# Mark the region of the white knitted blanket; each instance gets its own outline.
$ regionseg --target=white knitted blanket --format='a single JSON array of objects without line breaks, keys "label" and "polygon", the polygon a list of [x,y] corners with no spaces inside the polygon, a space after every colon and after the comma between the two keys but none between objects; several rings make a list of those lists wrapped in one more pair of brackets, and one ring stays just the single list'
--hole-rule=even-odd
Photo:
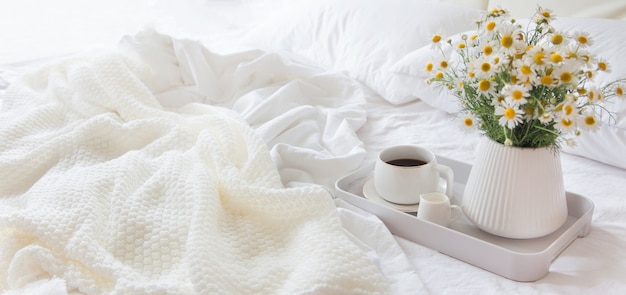
[{"label": "white knitted blanket", "polygon": [[31,285],[62,280],[68,293],[111,294],[382,294],[386,284],[377,268],[344,234],[332,199],[325,190],[314,186],[285,189],[263,141],[236,114],[226,109],[193,103],[177,109],[162,108],[142,79],[149,74],[139,61],[116,53],[60,61],[26,77],[7,90],[0,114],[0,291],[28,289]]}]

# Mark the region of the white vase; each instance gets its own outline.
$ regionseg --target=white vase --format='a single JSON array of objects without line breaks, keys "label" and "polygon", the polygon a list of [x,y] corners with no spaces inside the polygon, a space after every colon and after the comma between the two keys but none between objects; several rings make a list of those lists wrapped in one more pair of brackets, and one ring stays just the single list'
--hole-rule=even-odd
[{"label": "white vase", "polygon": [[568,214],[560,157],[559,153],[549,148],[529,148],[509,147],[486,138],[478,146],[475,162],[471,170],[462,199],[462,208],[468,219],[481,229],[492,234],[508,238],[523,239],[536,238],[550,234],[562,226],[567,218]]}]

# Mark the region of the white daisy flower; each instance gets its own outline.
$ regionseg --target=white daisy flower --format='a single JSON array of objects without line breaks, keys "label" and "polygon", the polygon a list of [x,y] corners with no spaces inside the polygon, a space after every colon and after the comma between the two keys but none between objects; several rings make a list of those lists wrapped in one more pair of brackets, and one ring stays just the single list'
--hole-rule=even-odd
[{"label": "white daisy flower", "polygon": [[559,113],[559,118],[567,118],[571,120],[578,114],[578,106],[574,103],[573,99],[568,99],[563,103]]},{"label": "white daisy flower", "polygon": [[490,57],[484,56],[483,57],[476,59],[473,64],[473,68],[475,68],[475,74],[477,78],[482,79],[487,79],[491,77],[496,70],[497,69],[497,65],[493,63],[493,61]]},{"label": "white daisy flower", "polygon": [[599,70],[606,73],[611,73],[611,69],[612,70],[609,63],[603,58],[599,58],[597,61],[597,66],[598,70]]},{"label": "white daisy flower", "polygon": [[460,126],[462,130],[466,133],[471,133],[477,130],[478,128],[477,124],[478,124],[477,118],[472,114],[468,113],[464,113],[460,118]]},{"label": "white daisy flower", "polygon": [[517,37],[520,33],[519,27],[516,25],[507,22],[503,22],[498,26],[499,46],[498,48],[505,54],[514,54],[517,49],[515,46],[515,42],[518,38]]},{"label": "white daisy flower", "polygon": [[489,79],[484,79],[486,78],[482,79],[479,79],[476,84],[476,86],[480,93],[481,93],[488,97],[492,96],[495,92],[495,82],[494,82]]},{"label": "white daisy flower", "polygon": [[595,113],[595,112],[589,110],[584,112],[581,116],[579,116],[577,124],[579,128],[580,128],[584,131],[594,132],[600,129],[601,122],[597,117]]},{"label": "white daisy flower", "polygon": [[557,51],[553,51],[548,54],[548,59],[550,62],[551,63],[555,65],[559,65],[563,63],[565,60],[565,58],[562,52]]},{"label": "white daisy flower", "polygon": [[499,19],[490,19],[483,23],[483,28],[488,37],[493,36],[498,34],[498,30],[501,23]]},{"label": "white daisy flower", "polygon": [[526,98],[530,96],[529,88],[525,85],[513,84],[508,84],[503,87],[502,92],[505,97],[511,99],[517,106],[527,103]]},{"label": "white daisy flower", "polygon": [[549,124],[554,121],[554,116],[552,111],[550,111],[546,110],[538,116],[538,120],[543,124],[545,125]]},{"label": "white daisy flower", "polygon": [[495,115],[500,117],[498,122],[500,126],[505,126],[510,129],[514,128],[523,121],[522,117],[524,114],[521,110],[518,105],[515,104],[512,100],[507,98],[503,103],[495,108]]},{"label": "white daisy flower", "polygon": [[446,59],[441,59],[437,65],[436,63],[436,67],[441,70],[445,71],[449,66],[450,64],[448,60]]},{"label": "white daisy flower", "polygon": [[573,132],[576,130],[576,126],[575,122],[573,118],[564,117],[560,117],[556,122],[555,127],[559,130],[564,134],[571,133],[569,132]]},{"label": "white daisy flower", "polygon": [[566,32],[559,31],[555,31],[550,33],[547,37],[548,37],[551,44],[556,47],[563,47],[568,45],[569,36],[568,36]]},{"label": "white daisy flower", "polygon": [[442,34],[436,33],[431,38],[431,48],[434,49],[441,49],[442,45],[446,42],[445,41],[443,37]]},{"label": "white daisy flower", "polygon": [[536,75],[532,81],[533,84],[536,85],[551,86],[553,87],[558,85],[558,80],[553,71],[546,71],[542,73],[537,75]]},{"label": "white daisy flower", "polygon": [[541,7],[538,7],[537,10],[536,17],[535,21],[538,23],[544,21],[549,23],[550,21],[554,20],[556,16],[554,14],[552,9],[545,8]]},{"label": "white daisy flower", "polygon": [[588,47],[592,45],[593,45],[593,40],[590,36],[588,32],[581,31],[577,31],[572,34],[573,39],[575,40],[580,47]]},{"label": "white daisy flower", "polygon": [[619,84],[615,85],[614,91],[615,95],[621,98],[624,98],[626,94],[626,87],[621,83],[617,83]]},{"label": "white daisy flower", "polygon": [[578,85],[580,80],[576,72],[578,70],[577,65],[571,63],[567,63],[554,69],[553,75],[557,81],[557,85],[562,85],[560,84],[568,83],[572,85]]},{"label": "white daisy flower", "polygon": [[522,59],[517,59],[513,61],[513,68],[512,73],[517,79],[517,84],[523,84],[527,82],[535,80],[536,73],[531,63],[526,62],[526,60]]}]

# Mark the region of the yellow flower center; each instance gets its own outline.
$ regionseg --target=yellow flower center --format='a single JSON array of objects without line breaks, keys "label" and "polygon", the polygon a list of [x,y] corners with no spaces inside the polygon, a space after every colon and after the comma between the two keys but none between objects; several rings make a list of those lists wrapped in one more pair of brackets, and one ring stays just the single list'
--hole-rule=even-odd
[{"label": "yellow flower center", "polygon": [[432,38],[432,42],[435,43],[437,43],[441,41],[442,37],[439,35],[434,35]]},{"label": "yellow flower center", "polygon": [[444,75],[443,74],[443,73],[439,71],[439,73],[438,71],[435,75],[435,78],[440,79],[442,79]]},{"label": "yellow flower center", "polygon": [[624,95],[624,91],[622,87],[617,87],[615,90],[615,91],[618,96],[622,96]]},{"label": "yellow flower center", "polygon": [[592,101],[595,99],[595,92],[591,91],[590,93],[589,91],[588,98],[591,102]]},{"label": "yellow flower center", "polygon": [[531,67],[527,65],[523,65],[521,68],[521,70],[522,74],[526,75],[530,75],[532,72]]},{"label": "yellow flower center", "polygon": [[523,97],[523,92],[519,90],[515,90],[511,95],[514,100],[519,100],[523,99],[524,95]]},{"label": "yellow flower center", "polygon": [[490,63],[486,62],[483,62],[481,65],[481,70],[484,72],[489,72],[491,68],[491,67]]},{"label": "yellow flower center", "polygon": [[478,85],[480,90],[483,91],[487,91],[489,90],[491,85],[489,81],[484,79],[480,81]]},{"label": "yellow flower center", "polygon": [[486,28],[488,31],[492,31],[496,26],[496,23],[493,21],[491,21],[486,24]]},{"label": "yellow flower center", "polygon": [[534,114],[535,110],[532,106],[527,106],[524,110],[524,111],[527,115],[532,116]]},{"label": "yellow flower center", "polygon": [[430,72],[430,70],[431,72],[433,68],[433,64],[430,62],[428,63],[427,63],[426,67],[426,71]]},{"label": "yellow flower center", "polygon": [[544,64],[543,59],[545,58],[545,54],[541,52],[537,52],[533,57],[533,61],[537,64],[539,65],[543,65]]},{"label": "yellow flower center", "polygon": [[596,121],[594,117],[592,116],[587,116],[584,121],[585,124],[589,126],[593,126],[596,125]]},{"label": "yellow flower center", "polygon": [[463,49],[467,46],[463,43],[460,43],[457,45],[459,49]]},{"label": "yellow flower center", "polygon": [[[562,111],[563,107],[563,104],[559,104],[555,109],[557,111]],[[543,106],[543,102],[542,100],[542,104]]]},{"label": "yellow flower center", "polygon": [[488,55],[492,54],[493,50],[493,49],[490,45],[486,45],[483,49],[483,53],[488,56]]},{"label": "yellow flower center", "polygon": [[555,45],[560,45],[563,41],[564,38],[563,37],[561,34],[553,34],[551,38],[551,42]]},{"label": "yellow flower center", "polygon": [[572,51],[568,51],[566,55],[566,58],[571,59],[573,59],[577,57],[578,56],[576,52]]},{"label": "yellow flower center", "polygon": [[501,38],[500,42],[502,46],[506,48],[510,48],[513,44],[513,37],[509,35],[505,35]]},{"label": "yellow flower center", "polygon": [[608,67],[607,63],[603,62],[599,62],[598,64],[598,68],[603,71],[606,71]]},{"label": "yellow flower center", "polygon": [[551,85],[553,82],[553,80],[551,76],[545,76],[541,77],[541,83],[544,85]]},{"label": "yellow flower center", "polygon": [[561,124],[566,127],[568,127],[572,126],[574,122],[573,121],[566,118],[564,118],[561,120]]},{"label": "yellow flower center", "polygon": [[475,35],[473,35],[469,38],[472,40],[476,40],[474,39],[478,38],[478,36],[476,33]]},{"label": "yellow flower center", "polygon": [[511,119],[515,118],[516,113],[514,109],[510,107],[504,111],[504,115],[507,119]]},{"label": "yellow flower center", "polygon": [[446,67],[447,69],[448,65],[447,61],[441,61],[440,63],[440,67],[445,69]]},{"label": "yellow flower center", "polygon": [[470,127],[474,125],[473,122],[472,118],[470,118],[468,117],[464,119],[464,122],[465,126]]},{"label": "yellow flower center", "polygon": [[563,72],[560,74],[560,78],[563,83],[567,83],[571,82],[573,77],[572,73],[568,72]]},{"label": "yellow flower center", "polygon": [[475,73],[470,71],[469,73],[468,71],[468,75],[470,78],[474,78],[475,77]]},{"label": "yellow flower center", "polygon": [[548,11],[542,11],[541,13],[543,17],[548,18],[552,17],[551,16],[550,12]]},{"label": "yellow flower center", "polygon": [[581,44],[587,44],[589,41],[587,37],[583,36],[578,36],[577,41]]},{"label": "yellow flower center", "polygon": [[571,105],[567,105],[564,107],[564,111],[567,116],[571,115],[573,111],[573,107]]},{"label": "yellow flower center", "polygon": [[556,53],[552,53],[550,56],[550,61],[553,63],[558,63],[563,61],[563,57],[560,54]]}]

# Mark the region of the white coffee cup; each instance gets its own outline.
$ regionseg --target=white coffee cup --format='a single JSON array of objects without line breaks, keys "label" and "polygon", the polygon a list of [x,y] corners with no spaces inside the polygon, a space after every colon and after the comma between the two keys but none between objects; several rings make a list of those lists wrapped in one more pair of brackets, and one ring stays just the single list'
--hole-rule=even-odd
[{"label": "white coffee cup", "polygon": [[446,195],[452,198],[454,178],[452,169],[446,166],[438,164],[434,153],[422,147],[414,145],[398,145],[383,150],[379,155],[375,165],[374,176],[374,187],[379,196],[388,201],[393,203],[406,205],[419,203],[421,194],[439,191],[438,190],[440,175],[446,180]]},{"label": "white coffee cup", "polygon": [[435,223],[440,225],[446,227],[459,218],[462,214],[462,208],[456,205],[451,205],[448,197],[444,194],[437,192],[431,192],[433,193],[421,194],[420,197],[420,203],[418,208],[417,217],[419,219]]}]

